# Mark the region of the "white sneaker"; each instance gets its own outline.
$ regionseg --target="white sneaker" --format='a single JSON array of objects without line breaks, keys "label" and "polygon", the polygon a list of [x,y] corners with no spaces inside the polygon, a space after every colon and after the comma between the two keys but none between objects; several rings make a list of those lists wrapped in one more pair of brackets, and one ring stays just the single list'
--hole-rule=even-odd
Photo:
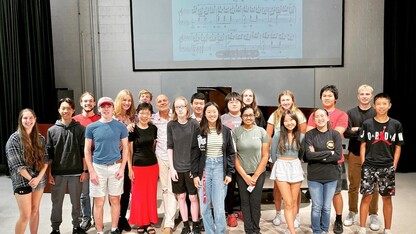
[{"label": "white sneaker", "polygon": [[380,227],[379,225],[378,216],[374,214],[372,215],[370,215],[370,229],[373,231],[378,231]]},{"label": "white sneaker", "polygon": [[359,232],[358,230],[358,234],[366,234],[366,228],[364,227],[360,227]]},{"label": "white sneaker", "polygon": [[279,226],[282,222],[281,216],[280,212],[276,212],[276,215],[272,222],[274,222],[272,223],[276,226]]},{"label": "white sneaker", "polygon": [[350,226],[354,223],[356,215],[356,213],[351,211],[350,211],[348,215],[344,221],[344,223],[343,221],[344,226]]},{"label": "white sneaker", "polygon": [[385,229],[384,232],[384,234],[393,234],[393,232],[389,229]]},{"label": "white sneaker", "polygon": [[294,228],[299,228],[300,226],[300,216],[301,215],[297,214],[294,221]]}]

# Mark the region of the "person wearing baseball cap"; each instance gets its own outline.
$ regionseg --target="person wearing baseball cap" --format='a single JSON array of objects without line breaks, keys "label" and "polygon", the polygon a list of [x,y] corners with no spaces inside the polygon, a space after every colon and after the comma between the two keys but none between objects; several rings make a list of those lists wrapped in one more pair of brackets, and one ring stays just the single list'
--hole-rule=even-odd
[{"label": "person wearing baseball cap", "polygon": [[112,105],[114,108],[114,103],[112,99],[109,97],[101,97],[98,102],[98,107],[100,107],[106,104],[108,105]]},{"label": "person wearing baseball cap", "polygon": [[[101,114],[100,120],[90,124],[87,126],[85,136],[85,161],[88,167],[90,178],[90,194],[94,199],[94,214],[101,214],[101,217],[94,216],[94,218],[97,234],[103,234],[103,212],[105,197],[107,193],[111,204],[111,215],[120,213],[120,197],[123,192],[124,176],[124,172],[127,160],[129,150],[128,145],[128,132],[126,126],[122,123],[113,118],[114,110],[114,103],[112,99],[108,97],[101,97],[98,102],[98,109]],[[114,219],[112,215],[111,228],[110,234],[122,234],[118,227],[118,217]],[[92,142],[94,142],[94,152],[91,151]],[[120,152],[120,141],[123,149]]]}]

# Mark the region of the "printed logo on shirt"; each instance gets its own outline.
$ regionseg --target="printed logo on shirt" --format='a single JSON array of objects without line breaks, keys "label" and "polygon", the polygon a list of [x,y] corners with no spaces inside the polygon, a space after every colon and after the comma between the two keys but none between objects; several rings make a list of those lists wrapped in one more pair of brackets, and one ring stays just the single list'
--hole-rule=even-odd
[{"label": "printed logo on shirt", "polygon": [[327,141],[326,145],[328,149],[332,150],[336,147],[334,147],[334,144],[335,146],[334,141],[330,140],[328,141]]},{"label": "printed logo on shirt", "polygon": [[[383,126],[383,130],[380,132],[375,131],[373,135],[371,132],[367,132],[367,137],[370,141],[373,140],[372,144],[375,144],[379,142],[383,142],[388,145],[390,146],[396,139],[396,133],[390,134],[390,133],[386,131],[386,126]],[[398,136],[401,141],[403,138],[402,133],[399,133]]]},{"label": "printed logo on shirt", "polygon": [[198,144],[201,151],[206,151],[205,147],[206,145],[206,138],[205,138],[200,135],[198,135]]}]

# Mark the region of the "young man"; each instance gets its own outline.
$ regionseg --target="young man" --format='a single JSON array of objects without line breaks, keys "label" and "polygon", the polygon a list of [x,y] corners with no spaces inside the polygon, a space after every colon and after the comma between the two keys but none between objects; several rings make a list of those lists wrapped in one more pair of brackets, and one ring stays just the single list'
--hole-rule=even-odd
[{"label": "young man", "polygon": [[202,93],[195,93],[191,96],[191,100],[190,102],[193,112],[191,115],[191,118],[195,119],[199,122],[201,121],[203,113],[203,111],[205,103],[205,95]]},{"label": "young man", "polygon": [[384,222],[385,226],[384,234],[391,234],[392,213],[393,211],[392,198],[395,194],[395,172],[400,157],[401,147],[404,143],[402,126],[400,122],[388,116],[388,111],[391,107],[391,99],[387,94],[379,93],[374,98],[374,108],[376,111],[376,117],[364,121],[358,140],[361,141],[360,152],[360,157],[362,166],[361,173],[362,174],[360,192],[362,196],[360,207],[360,227],[359,234],[365,234],[366,230],[365,226],[370,204],[376,184],[378,184],[379,192],[382,197],[383,205]]},{"label": "young man", "polygon": [[163,234],[172,234],[175,225],[174,221],[177,208],[177,200],[175,195],[172,191],[172,185],[170,177],[170,172],[168,156],[167,151],[167,125],[170,120],[171,116],[170,104],[169,100],[165,94],[161,94],[156,97],[156,105],[158,112],[153,115],[151,120],[153,124],[157,127],[157,135],[156,148],[155,152],[158,160],[159,168],[159,174],[160,184],[162,191],[162,199],[164,207],[164,217],[162,223],[162,228]]},{"label": "young man", "polygon": [[[324,109],[328,112],[331,125],[331,128],[338,131],[342,136],[348,126],[348,115],[344,111],[340,110],[335,107],[336,101],[338,98],[338,89],[333,85],[327,85],[322,88],[320,92],[320,96]],[[333,230],[335,234],[339,234],[343,232],[342,216],[343,208],[343,201],[341,193],[341,190],[347,190],[347,183],[345,167],[344,162],[344,156],[342,153],[342,158],[338,161],[340,173],[340,175],[334,197],[333,198],[333,205],[336,213],[336,217]],[[308,121],[307,131],[308,131],[316,127],[316,125],[312,115],[310,115]]]},{"label": "young man", "polygon": [[139,100],[139,104],[142,103],[148,103],[150,104],[152,100],[152,96],[153,97],[151,92],[150,91],[146,89],[142,89],[141,91],[140,89],[138,96]]},{"label": "young man", "polygon": [[[348,176],[349,184],[348,195],[349,213],[344,222],[344,226],[350,226],[354,223],[356,215],[358,212],[358,195],[361,177],[360,142],[358,140],[358,136],[362,125],[365,120],[373,118],[376,114],[376,110],[372,107],[373,89],[370,85],[363,84],[358,89],[357,97],[359,105],[347,111],[348,119],[348,127],[344,133],[344,137],[349,139],[348,149],[349,153],[347,158],[348,162]],[[378,208],[378,193],[375,193],[370,204],[370,229],[377,232],[379,229],[379,225],[377,216]]]},{"label": "young man", "polygon": [[49,128],[47,132],[47,149],[50,161],[50,167],[48,181],[51,185],[52,212],[50,217],[52,230],[51,234],[60,234],[59,228],[62,222],[62,207],[67,187],[69,192],[72,206],[72,214],[73,234],[84,234],[85,232],[80,226],[79,216],[81,211],[80,208],[80,199],[82,188],[82,182],[87,179],[87,168],[85,164],[83,148],[84,148],[84,141],[85,127],[78,122],[72,119],[75,109],[75,103],[69,98],[63,98],[58,103],[59,107],[58,111],[62,119],[56,121],[55,125]]},{"label": "young man", "polygon": [[[117,228],[120,212],[120,197],[123,192],[123,177],[129,151],[128,144],[128,134],[126,126],[123,123],[113,119],[114,107],[114,103],[112,99],[108,97],[101,97],[98,102],[99,111],[101,114],[101,119],[87,126],[85,134],[85,159],[90,175],[90,193],[94,200],[94,218],[97,234],[103,234],[103,212],[105,197],[108,192],[109,199],[111,206],[111,234],[119,234],[122,232]],[[93,154],[91,148],[94,141],[94,152]]]},{"label": "young man", "polygon": [[[81,95],[80,100],[80,105],[82,108],[82,113],[77,115],[73,117],[74,120],[80,122],[81,125],[85,127],[101,118],[100,116],[94,112],[95,102],[95,98],[90,92],[86,92]],[[87,177],[82,186],[82,191],[80,199],[81,205],[81,216],[82,220],[80,226],[85,232],[91,227],[92,223],[91,205],[89,191],[89,178]]]}]

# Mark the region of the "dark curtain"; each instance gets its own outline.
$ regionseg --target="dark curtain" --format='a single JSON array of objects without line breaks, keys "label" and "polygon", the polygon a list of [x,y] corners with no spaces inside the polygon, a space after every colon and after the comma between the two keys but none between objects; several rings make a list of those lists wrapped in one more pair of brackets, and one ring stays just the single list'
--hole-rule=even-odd
[{"label": "dark curtain", "polygon": [[20,110],[24,108],[30,108],[34,110],[37,115],[38,123],[50,123],[54,122],[54,116],[50,113],[55,113],[57,108],[53,62],[52,40],[50,6],[49,0],[0,0],[0,70],[2,89],[0,102],[1,110],[0,115],[1,131],[1,164],[6,164],[5,153],[5,145],[11,133],[15,132],[17,125],[17,121]]},{"label": "dark curtain", "polygon": [[410,112],[414,112],[413,105],[416,100],[416,16],[415,12],[416,8],[416,0],[385,0],[385,16],[384,55],[384,92],[388,94],[392,97],[392,107],[389,113],[390,116],[397,119],[402,123],[404,131],[404,138],[405,144],[402,148],[401,156],[397,170],[401,172],[416,172],[416,156],[411,154],[413,149],[412,144],[416,139],[414,132],[416,132],[415,117]]}]

